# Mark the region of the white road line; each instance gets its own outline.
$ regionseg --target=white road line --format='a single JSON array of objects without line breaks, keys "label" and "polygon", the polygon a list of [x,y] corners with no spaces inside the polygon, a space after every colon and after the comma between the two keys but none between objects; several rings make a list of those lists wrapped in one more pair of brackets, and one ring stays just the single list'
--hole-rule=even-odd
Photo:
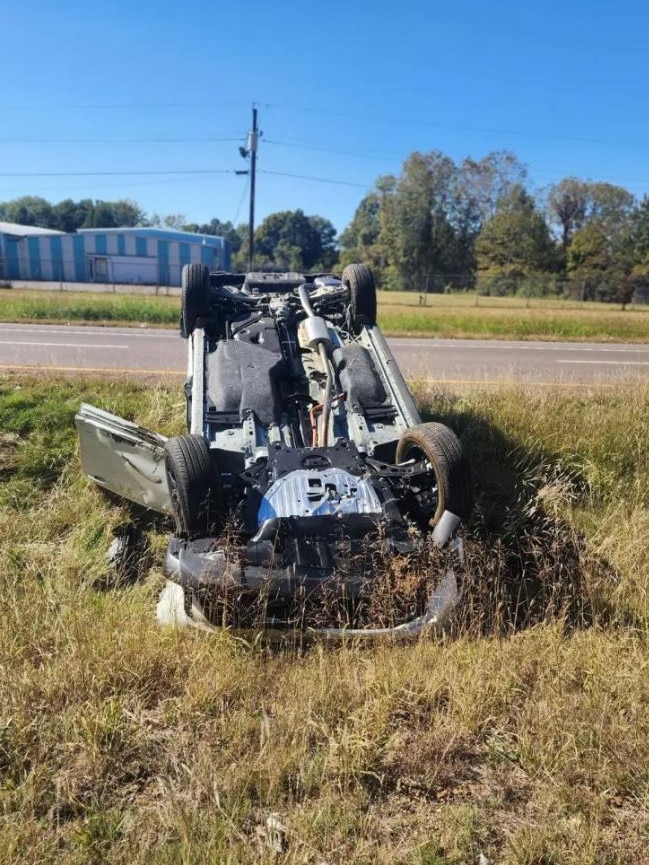
[{"label": "white road line", "polygon": [[[44,325],[35,325],[28,327],[4,327],[0,326],[0,332],[9,333],[64,333],[70,335],[101,335],[109,338],[114,335],[117,338],[126,335],[130,335],[130,329],[116,329],[112,331],[106,328],[86,328],[75,330],[65,327],[59,327]],[[133,333],[138,337],[142,336],[147,338],[168,339],[176,335],[176,331],[156,332],[152,332],[145,329],[134,328]]]},{"label": "white road line", "polygon": [[30,370],[58,372],[72,372],[80,374],[91,373],[110,374],[115,376],[132,375],[141,375],[165,376],[169,375],[186,376],[186,372],[182,370],[164,369],[119,368],[104,367],[54,366],[36,363],[34,364],[7,364],[0,369],[0,375],[3,370],[16,370],[23,371]]},{"label": "white road line", "polygon": [[558,359],[556,362],[560,364],[580,364],[603,365],[628,366],[649,366],[649,362],[639,361],[624,361],[620,360],[616,361],[608,360],[585,360],[563,359]]},{"label": "white road line", "polygon": [[645,348],[616,348],[594,345],[583,347],[570,346],[565,344],[547,345],[523,345],[519,343],[511,344],[464,341],[452,341],[440,342],[420,340],[408,340],[404,338],[388,338],[389,344],[401,346],[424,347],[432,349],[443,349],[447,350],[457,347],[470,350],[498,350],[527,351],[583,352],[632,353],[649,353],[649,346]]},{"label": "white road line", "polygon": [[43,342],[12,341],[14,340],[0,340],[0,344],[24,346],[68,348],[107,349],[118,349],[125,350],[131,346],[125,345],[88,344],[75,343]]}]

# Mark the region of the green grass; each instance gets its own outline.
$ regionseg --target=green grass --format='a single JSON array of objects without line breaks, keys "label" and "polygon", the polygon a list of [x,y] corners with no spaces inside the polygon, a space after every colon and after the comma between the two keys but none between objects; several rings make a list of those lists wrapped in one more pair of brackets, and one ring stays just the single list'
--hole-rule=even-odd
[{"label": "green grass", "polygon": [[85,322],[95,324],[146,324],[177,327],[179,316],[179,299],[172,297],[98,294],[65,292],[13,291],[0,293],[0,319],[9,322],[47,322],[52,323]]},{"label": "green grass", "polygon": [[433,336],[449,338],[486,338],[555,340],[624,341],[649,342],[649,308],[641,307],[624,310],[614,304],[580,303],[555,299],[534,299],[529,301],[519,298],[485,298],[472,295],[434,295],[426,297],[426,305],[421,305],[417,294],[382,292],[379,303],[379,323],[385,332],[392,335]]},{"label": "green grass", "polygon": [[[649,484],[649,385],[573,392],[505,386],[489,393],[416,392],[424,413],[449,422],[461,436],[477,472],[478,512],[468,531],[463,611],[447,636],[404,645],[313,645],[305,649],[275,648],[225,632],[159,630],[154,620],[166,526],[154,523],[147,527],[153,558],[135,584],[106,583],[104,554],[113,528],[129,515],[80,476],[72,418],[79,401],[88,400],[171,435],[183,424],[181,390],[92,380],[14,376],[0,379],[0,670],[0,863],[110,863],[331,863],[429,865],[476,863],[481,852],[500,865],[636,863],[649,860],[648,584]],[[268,846],[276,823],[281,853]]]},{"label": "green grass", "polygon": [[[418,294],[403,292],[379,292],[379,323],[388,335],[433,336],[448,338],[486,338],[649,342],[649,308],[641,307],[624,310],[613,304],[579,303],[554,299],[486,298],[469,295],[429,295],[425,305],[420,304]],[[0,292],[0,320],[63,323],[72,321],[105,324],[148,324],[167,327],[178,327],[179,299],[175,297],[141,296],[12,290]]]}]

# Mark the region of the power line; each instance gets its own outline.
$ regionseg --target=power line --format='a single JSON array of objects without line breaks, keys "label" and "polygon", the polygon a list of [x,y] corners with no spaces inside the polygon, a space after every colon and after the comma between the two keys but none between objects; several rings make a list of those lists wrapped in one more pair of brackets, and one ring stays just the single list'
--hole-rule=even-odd
[{"label": "power line", "polygon": [[533,132],[520,130],[485,127],[478,127],[462,124],[453,124],[430,120],[416,119],[383,115],[365,115],[354,112],[333,111],[304,106],[287,105],[268,103],[267,108],[315,114],[384,124],[417,127],[425,127],[492,134],[507,135],[513,135],[519,137],[566,141],[614,146],[634,147],[647,148],[649,144],[645,142],[614,141],[589,137],[562,135],[544,132]]},{"label": "power line", "polygon": [[[187,184],[207,181],[204,175],[197,176],[165,178],[154,180],[142,180],[128,181],[128,188],[180,184]],[[68,191],[114,189],[124,189],[124,183],[100,183],[91,185],[85,184],[78,184],[59,186],[49,186],[39,187],[39,194],[45,192],[57,192],[64,193]],[[319,178],[262,170],[257,173],[265,173],[310,180],[338,185],[343,184],[365,189],[370,189],[373,185],[354,184],[329,178]],[[636,184],[625,183],[625,188],[632,192],[645,193],[649,184],[647,180],[642,186],[640,181]],[[24,187],[15,187],[11,189],[5,189],[3,195],[14,194],[19,195],[24,194]],[[250,185],[246,182],[240,201],[237,207],[237,219]],[[574,174],[562,176],[574,177],[585,182],[595,182],[590,178],[580,177]]]},{"label": "power line", "polygon": [[51,177],[79,177],[112,176],[182,175],[203,175],[226,174],[235,174],[235,170],[229,169],[182,169],[178,170],[138,170],[110,171],[50,172],[0,172],[0,177],[15,178],[22,177],[26,178]]},{"label": "power line", "polygon": [[403,159],[403,154],[394,152],[390,154],[384,152],[385,155],[375,155],[369,152],[364,152],[355,150],[351,150],[297,141],[291,142],[264,138],[263,142],[266,144],[298,149],[309,150],[368,159],[374,159],[384,161],[392,161],[395,159]]},{"label": "power line", "polygon": [[180,137],[176,138],[166,137],[99,138],[28,138],[14,137],[0,138],[0,143],[108,143],[113,144],[118,143],[195,143],[233,142],[239,141],[241,136],[233,137]]},{"label": "power line", "polygon": [[[143,143],[202,143],[235,142],[240,141],[240,136],[234,137],[207,136],[195,138],[153,137],[109,138],[0,138],[0,143],[101,143],[120,144]],[[396,159],[401,161],[405,158],[402,153],[384,151],[383,155],[369,151],[351,150],[303,141],[285,141],[273,139],[263,139],[261,143],[307,151],[313,151],[353,157],[368,160],[391,162]],[[560,178],[572,176],[582,179],[588,179],[582,174],[567,170],[544,169],[526,165],[530,174],[537,174]],[[649,180],[641,178],[621,178],[609,175],[607,178],[599,176],[600,181],[607,179],[626,184],[649,184]],[[129,174],[132,172],[115,172],[121,174]]]},{"label": "power line", "polygon": [[232,226],[236,226],[240,216],[241,210],[243,206],[244,202],[249,190],[250,182],[250,175],[247,175],[246,183],[245,184],[237,207],[236,214],[232,222]]},{"label": "power line", "polygon": [[[391,157],[375,155],[358,151],[346,150],[303,142],[288,142],[271,139],[264,139],[265,144],[308,150],[312,150],[336,154],[353,156],[361,158],[391,161]],[[560,179],[571,177],[583,180],[590,180],[585,175],[572,171],[566,170],[538,168],[527,163],[521,163],[527,174],[538,174]],[[629,184],[649,184],[649,179],[643,178],[623,178],[609,175],[604,177],[600,175],[597,180],[606,180]],[[394,153],[394,157],[406,161],[402,154]]]},{"label": "power line", "polygon": [[[197,169],[132,170],[65,171],[19,172],[0,172],[0,178],[33,178],[100,177],[142,177],[147,176],[164,177],[181,175],[186,177],[236,174],[236,170],[228,169],[201,168]],[[360,183],[334,178],[308,175],[264,169],[259,171],[264,174],[367,189],[374,185],[374,181],[367,183]],[[593,183],[592,178],[569,171],[562,171],[524,166],[531,174],[546,175],[549,179],[571,177]],[[649,185],[649,178],[620,178],[615,175],[607,178],[598,177],[599,182],[606,179],[629,185]]]},{"label": "power line", "polygon": [[[394,158],[403,161],[408,157],[394,152],[391,158],[387,154],[383,156],[366,152],[347,150],[301,141],[283,141],[272,139],[264,139],[265,143],[277,146],[316,151],[342,155],[347,155],[367,159],[390,161]],[[562,179],[568,177],[573,177],[583,180],[591,180],[586,175],[569,170],[538,168],[528,163],[521,163],[527,174],[546,175],[551,178]],[[612,175],[604,176],[598,175],[598,180],[608,180],[612,182],[631,184],[649,184],[649,179],[643,178],[622,178]]]},{"label": "power line", "polygon": [[231,106],[229,107],[248,105],[248,101],[233,100],[229,101],[216,101],[192,103],[186,102],[154,103],[95,103],[75,104],[13,105],[0,105],[0,110],[34,111],[55,110],[59,111],[64,110],[132,110],[155,109],[184,108],[190,109],[195,108],[209,108]]},{"label": "power line", "polygon": [[[39,192],[65,192],[69,190],[121,189],[124,189],[124,183],[100,183],[89,185],[85,184],[81,185],[49,186],[39,187]],[[128,181],[128,189],[135,187],[168,185],[173,184],[184,184],[202,182],[207,182],[204,177],[186,177],[166,178],[157,180],[141,181]],[[24,194],[24,187],[5,190],[5,195],[11,192],[18,194]]]},{"label": "power line", "polygon": [[[235,170],[225,169],[182,169],[180,170],[148,170],[126,171],[58,172],[0,172],[0,177],[11,178],[69,177],[120,176],[134,176],[201,175],[213,175],[236,174]],[[269,170],[260,170],[261,173],[298,179],[356,187],[365,189],[372,185],[359,183],[332,178],[321,177]]]},{"label": "power line", "polygon": [[[423,127],[502,135],[511,135],[519,137],[596,144],[610,146],[637,147],[645,149],[649,146],[648,142],[621,141],[585,136],[562,135],[543,131],[534,131],[506,128],[476,126],[397,116],[322,109],[309,106],[274,103],[255,103],[271,110],[288,111],[349,119],[360,120],[364,122],[415,127]],[[216,108],[225,106],[234,107],[249,105],[251,101],[237,100],[199,102],[105,103],[26,105],[0,105],[0,111],[23,111],[124,110],[151,110]]]},{"label": "power line", "polygon": [[268,175],[272,175],[304,180],[334,184],[366,189],[370,188],[374,184],[364,184],[341,180],[292,173],[268,170],[259,170],[259,172]]}]

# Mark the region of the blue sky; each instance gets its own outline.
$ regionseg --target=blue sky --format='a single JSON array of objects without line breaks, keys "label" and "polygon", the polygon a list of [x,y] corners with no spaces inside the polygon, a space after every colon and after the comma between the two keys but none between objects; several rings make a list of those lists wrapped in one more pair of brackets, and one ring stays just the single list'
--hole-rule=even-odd
[{"label": "blue sky", "polygon": [[[338,0],[310,4],[293,0],[189,3],[143,0],[97,4],[68,0],[55,3],[38,0],[5,8],[0,66],[0,201],[31,193],[55,201],[65,198],[133,198],[149,213],[182,213],[191,221],[248,219],[247,179],[233,172],[247,167],[237,152],[250,125],[252,103],[257,103],[263,136],[258,157],[257,222],[273,211],[297,208],[329,218],[340,231],[348,224],[359,201],[381,174],[397,173],[410,151],[439,149],[457,160],[469,155],[477,159],[496,149],[511,149],[528,165],[531,182],[540,189],[568,175],[618,183],[639,196],[649,192],[649,113],[647,109],[649,8],[638,0],[541,2],[457,0],[453,2]],[[151,173],[199,170],[216,173],[196,174]]]}]

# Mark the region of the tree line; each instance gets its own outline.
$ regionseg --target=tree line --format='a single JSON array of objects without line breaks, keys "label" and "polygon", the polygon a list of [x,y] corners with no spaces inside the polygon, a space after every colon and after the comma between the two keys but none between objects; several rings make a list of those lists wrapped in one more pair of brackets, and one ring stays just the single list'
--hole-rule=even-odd
[{"label": "tree line", "polygon": [[[255,230],[255,266],[307,272],[338,269],[350,262],[363,261],[371,265],[382,287],[427,292],[474,289],[485,294],[569,294],[585,299],[628,301],[636,289],[649,292],[649,197],[639,201],[626,189],[612,184],[568,177],[540,192],[532,190],[525,167],[511,151],[495,151],[477,161],[469,157],[457,163],[442,151],[414,152],[405,160],[400,174],[378,177],[372,190],[361,200],[350,223],[339,236],[330,220],[298,210],[272,213]],[[0,220],[72,232],[80,228],[158,226],[225,237],[231,242],[234,269],[248,269],[248,226],[213,219],[208,223],[189,223],[182,214],[146,215],[135,201],[65,200],[55,205],[39,197],[28,196],[0,204]]]},{"label": "tree line", "polygon": [[531,191],[525,166],[509,151],[492,152],[479,161],[468,158],[458,163],[439,151],[410,154],[399,176],[379,177],[373,190],[360,202],[352,221],[339,238],[342,264],[359,259],[372,264],[385,287],[399,289],[411,288],[420,292],[471,288],[485,294],[512,295],[570,294],[585,299],[628,301],[636,289],[649,288],[649,198],[638,202],[627,189],[608,183],[566,178],[538,193]]}]

